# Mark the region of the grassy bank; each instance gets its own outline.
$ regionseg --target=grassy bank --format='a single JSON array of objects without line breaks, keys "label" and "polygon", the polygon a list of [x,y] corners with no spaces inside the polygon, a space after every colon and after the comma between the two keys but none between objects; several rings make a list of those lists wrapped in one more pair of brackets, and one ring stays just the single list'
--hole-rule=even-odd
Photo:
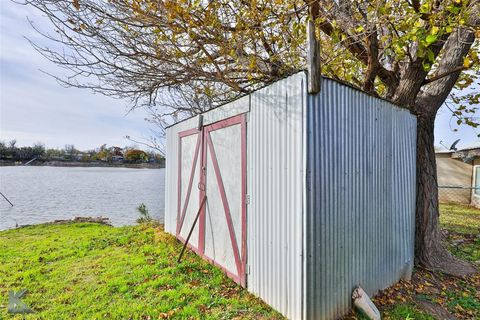
[{"label": "grassy bank", "polygon": [[181,248],[177,241],[157,228],[146,226],[116,228],[95,224],[42,225],[0,232],[0,319],[10,319],[6,309],[8,290],[29,289],[28,293],[23,300],[37,312],[28,319],[157,319],[168,318],[191,319],[201,318],[226,319],[240,318],[255,319],[279,318],[278,314],[261,301],[240,288],[218,270],[191,253],[187,253],[178,266],[176,260]]},{"label": "grassy bank", "polygon": [[[6,309],[8,291],[26,289],[30,291],[23,300],[37,312],[28,319],[159,319],[166,318],[189,319],[269,319],[282,318],[279,314],[235,284],[218,269],[206,263],[192,253],[187,253],[182,263],[177,266],[176,259],[181,249],[180,244],[172,237],[152,226],[140,226],[116,228],[90,223],[59,225],[41,225],[0,232],[0,319],[9,319]],[[459,279],[432,272],[417,269],[412,281],[401,283],[380,293],[374,300],[384,315],[384,319],[434,319],[431,313],[444,314],[440,318],[454,316],[460,319],[480,319],[480,274],[463,279]],[[441,219],[445,234],[446,244],[455,255],[473,262],[480,260],[480,210],[462,206],[443,205]],[[362,317],[353,313],[346,318],[357,319]]]}]

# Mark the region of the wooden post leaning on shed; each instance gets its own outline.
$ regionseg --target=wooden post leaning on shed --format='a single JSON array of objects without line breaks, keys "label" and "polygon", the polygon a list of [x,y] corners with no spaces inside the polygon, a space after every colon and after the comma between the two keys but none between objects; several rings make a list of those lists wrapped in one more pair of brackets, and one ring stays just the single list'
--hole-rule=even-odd
[{"label": "wooden post leaning on shed", "polygon": [[320,42],[316,35],[315,21],[319,15],[319,2],[316,0],[307,0],[309,5],[309,17],[307,23],[307,36],[308,54],[307,58],[308,82],[308,92],[311,94],[317,94],[320,90],[321,74],[321,70],[320,66],[321,62],[320,51]]},{"label": "wooden post leaning on shed", "polygon": [[199,208],[194,221],[189,232],[182,249],[180,254],[177,260],[177,263],[180,263],[185,250],[188,244],[190,238],[193,232],[195,226],[197,222],[203,207],[204,206],[207,199],[207,196],[204,196],[202,200]]}]

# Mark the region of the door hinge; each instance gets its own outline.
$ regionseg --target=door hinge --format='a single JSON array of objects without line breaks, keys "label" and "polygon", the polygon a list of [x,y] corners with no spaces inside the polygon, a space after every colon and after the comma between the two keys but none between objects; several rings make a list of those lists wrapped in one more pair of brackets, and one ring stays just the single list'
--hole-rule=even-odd
[{"label": "door hinge", "polygon": [[245,199],[246,203],[246,205],[250,205],[250,195],[247,194]]}]

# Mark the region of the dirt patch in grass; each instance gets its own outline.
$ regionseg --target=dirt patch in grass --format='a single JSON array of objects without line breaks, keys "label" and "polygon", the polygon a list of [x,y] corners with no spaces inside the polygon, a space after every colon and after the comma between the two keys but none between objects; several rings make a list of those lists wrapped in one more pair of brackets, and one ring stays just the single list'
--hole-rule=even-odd
[{"label": "dirt patch in grass", "polygon": [[[472,276],[460,279],[422,269],[416,269],[411,281],[402,281],[393,286],[382,291],[372,299],[381,312],[384,319],[413,319],[417,320],[426,319],[480,319],[480,273]],[[362,315],[353,310],[345,319],[365,319]]]},{"label": "dirt patch in grass", "polygon": [[385,314],[397,319],[399,314],[396,314],[395,306],[399,304],[405,304],[410,306],[412,310],[411,317],[417,319],[420,313],[425,313],[425,318],[428,318],[428,314],[441,315],[439,314],[452,315],[446,319],[454,318],[459,319],[476,319],[480,318],[480,274],[460,279],[422,269],[416,269],[411,281],[403,281],[394,286],[383,291],[374,298],[374,302],[383,310]]},{"label": "dirt patch in grass", "polygon": [[[372,299],[381,312],[384,319],[410,319],[420,320],[443,319],[480,319],[480,272],[472,276],[461,278],[453,277],[436,272],[415,268],[411,281],[402,281],[382,291]],[[455,256],[471,262],[480,268],[480,210],[469,206],[448,204],[450,205],[441,205],[441,212],[440,216],[444,243]],[[345,319],[365,319],[362,315],[353,310]]]},{"label": "dirt patch in grass", "polygon": [[437,319],[455,319],[455,316],[449,312],[441,306],[435,303],[431,302],[427,300],[419,299],[420,298],[416,299],[415,298],[415,302],[419,308],[425,311],[432,316]]}]

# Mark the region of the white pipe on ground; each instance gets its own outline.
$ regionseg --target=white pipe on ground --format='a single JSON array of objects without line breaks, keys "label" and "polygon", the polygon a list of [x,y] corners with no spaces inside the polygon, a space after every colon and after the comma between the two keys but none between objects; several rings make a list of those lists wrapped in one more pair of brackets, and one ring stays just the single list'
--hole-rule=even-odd
[{"label": "white pipe on ground", "polygon": [[377,308],[363,289],[359,287],[358,287],[353,291],[352,296],[352,297],[355,307],[356,307],[362,311],[369,319],[374,320],[381,320],[381,316],[379,311]]}]

